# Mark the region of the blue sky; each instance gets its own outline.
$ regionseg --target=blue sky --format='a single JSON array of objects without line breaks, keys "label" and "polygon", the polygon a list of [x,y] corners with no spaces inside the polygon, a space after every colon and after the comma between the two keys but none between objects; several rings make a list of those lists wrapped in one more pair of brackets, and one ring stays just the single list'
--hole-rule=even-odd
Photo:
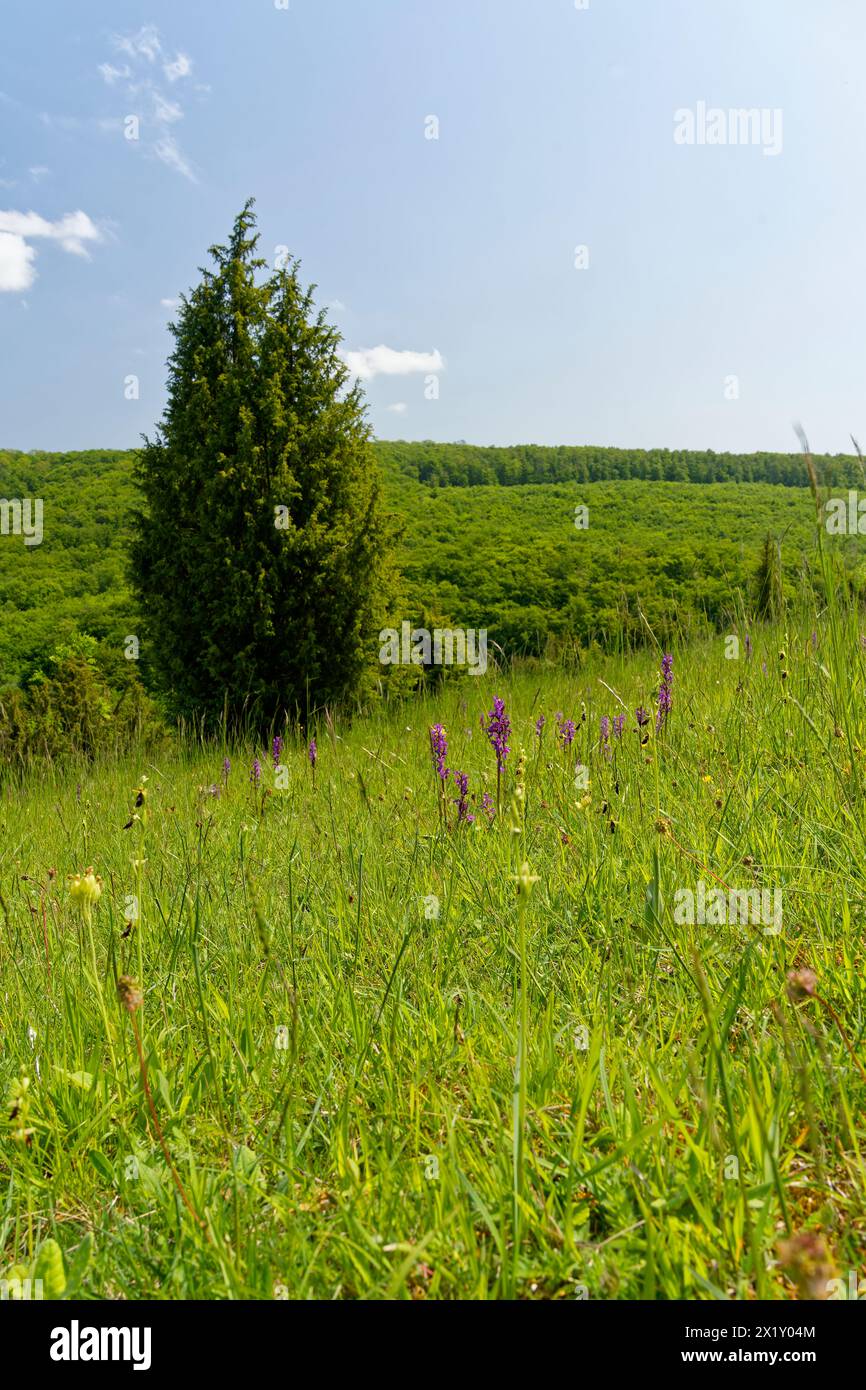
[{"label": "blue sky", "polygon": [[[571,0],[289,0],[285,10],[270,0],[4,1],[0,54],[0,328],[6,348],[0,383],[0,447],[61,449],[133,446],[162,413],[171,301],[195,281],[210,244],[224,239],[245,197],[255,195],[264,256],[288,246],[342,331],[349,360],[364,372],[371,422],[380,438],[793,450],[792,420],[802,419],[816,450],[844,451],[851,431],[866,439],[862,380],[866,11],[852,0],[591,0],[583,10]],[[765,130],[712,116],[751,109],[764,113]],[[129,376],[139,380],[138,399],[127,399]]]}]

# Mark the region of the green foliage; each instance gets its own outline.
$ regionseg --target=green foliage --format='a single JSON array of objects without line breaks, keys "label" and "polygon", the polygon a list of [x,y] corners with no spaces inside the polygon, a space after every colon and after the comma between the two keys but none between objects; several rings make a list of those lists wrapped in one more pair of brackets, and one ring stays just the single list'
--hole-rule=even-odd
[{"label": "green foliage", "polygon": [[137,518],[131,569],[159,686],[173,711],[192,717],[255,714],[265,723],[354,697],[369,661],[369,634],[376,621],[387,543],[376,469],[358,385],[348,388],[348,373],[339,355],[339,335],[313,307],[312,291],[301,288],[293,261],[257,284],[258,258],[250,203],[237,218],[229,245],[210,248],[215,265],[181,304],[169,366],[169,400],[157,437],[144,445],[136,475],[147,510]]},{"label": "green foliage", "polygon": [[[652,629],[658,641],[684,640],[729,626],[735,613],[753,608],[756,570],[767,531],[783,536],[777,590],[788,604],[815,585],[815,513],[808,487],[784,488],[767,484],[704,484],[647,482],[635,479],[581,484],[487,485],[433,489],[388,476],[390,505],[405,521],[399,554],[407,597],[403,616],[412,617],[425,604],[460,627],[484,628],[506,657],[571,659],[596,644],[609,650],[643,645]],[[834,543],[859,588],[864,538],[845,536]],[[589,507],[589,528],[576,529],[574,519],[577,505]]]},{"label": "green foliage", "polygon": [[[138,631],[136,609],[126,584],[125,561],[134,495],[131,454],[97,450],[78,453],[0,453],[0,496],[42,498],[44,506],[44,536],[41,545],[28,548],[17,535],[0,536],[0,689],[24,682],[43,665],[54,646],[81,631],[98,640],[100,664],[114,675],[120,662],[129,680],[134,666],[123,659],[123,638]],[[146,676],[147,658],[143,652],[140,668]]]},{"label": "green foliage", "polygon": [[91,758],[98,752],[127,747],[131,740],[156,738],[160,727],[151,701],[136,677],[130,675],[119,690],[111,687],[99,665],[99,646],[95,639],[76,634],[50,652],[45,663],[47,670],[34,672],[24,687],[0,692],[0,764],[24,765],[36,757],[58,758],[73,755]]}]

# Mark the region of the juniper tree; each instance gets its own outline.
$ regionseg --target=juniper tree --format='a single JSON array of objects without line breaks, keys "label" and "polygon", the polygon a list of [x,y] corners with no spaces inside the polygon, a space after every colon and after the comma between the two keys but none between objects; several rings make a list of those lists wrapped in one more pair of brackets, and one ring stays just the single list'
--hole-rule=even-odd
[{"label": "juniper tree", "polygon": [[295,259],[262,276],[267,263],[256,255],[258,236],[250,200],[236,219],[229,244],[209,249],[215,266],[201,271],[201,282],[181,300],[168,367],[168,399],[162,422],[138,455],[137,480],[145,505],[137,515],[130,574],[142,610],[152,669],[175,714],[220,716],[225,706],[234,721],[249,710],[263,723],[355,695],[372,652],[375,660],[377,608],[387,561],[387,531],[362,397],[339,354],[340,334],[313,305],[314,287],[302,288]]},{"label": "juniper tree", "polygon": [[765,538],[754,582],[755,592],[755,604],[757,615],[764,618],[777,619],[780,615],[784,605],[784,589],[781,556],[781,542],[768,533]]}]

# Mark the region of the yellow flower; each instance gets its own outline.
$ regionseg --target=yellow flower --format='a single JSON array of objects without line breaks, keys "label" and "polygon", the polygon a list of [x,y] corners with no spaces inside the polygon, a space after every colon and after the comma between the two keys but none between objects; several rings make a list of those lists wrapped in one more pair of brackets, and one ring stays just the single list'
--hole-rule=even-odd
[{"label": "yellow flower", "polygon": [[89,913],[100,897],[102,892],[102,878],[94,874],[93,867],[88,867],[83,874],[68,875],[70,900],[84,912]]}]

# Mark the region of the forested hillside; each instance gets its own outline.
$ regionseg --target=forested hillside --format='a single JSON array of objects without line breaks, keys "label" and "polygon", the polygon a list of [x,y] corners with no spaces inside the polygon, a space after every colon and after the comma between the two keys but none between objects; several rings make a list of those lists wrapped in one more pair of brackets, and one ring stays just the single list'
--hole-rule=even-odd
[{"label": "forested hillside", "polygon": [[[770,534],[780,539],[785,583],[790,595],[808,574],[815,517],[801,455],[748,456],[523,446],[507,449],[421,443],[377,443],[387,498],[401,534],[398,555],[405,582],[392,620],[483,627],[505,655],[552,653],[596,641],[605,646],[644,640],[648,623],[659,636],[725,625],[737,588],[749,605],[765,537]],[[42,544],[27,548],[19,535],[0,539],[0,688],[28,680],[57,644],[82,631],[99,640],[102,664],[119,672],[129,668],[122,655],[124,637],[137,632],[135,609],[126,583],[125,558],[131,512],[136,505],[132,453],[98,450],[67,454],[0,452],[0,498],[41,497],[45,506]],[[822,483],[855,484],[860,467],[856,458],[817,458]],[[860,538],[844,539],[846,563],[856,573],[864,549]],[[588,507],[587,529],[575,526],[575,507]],[[147,650],[135,669],[147,677]],[[658,481],[670,475],[693,481]]]}]

